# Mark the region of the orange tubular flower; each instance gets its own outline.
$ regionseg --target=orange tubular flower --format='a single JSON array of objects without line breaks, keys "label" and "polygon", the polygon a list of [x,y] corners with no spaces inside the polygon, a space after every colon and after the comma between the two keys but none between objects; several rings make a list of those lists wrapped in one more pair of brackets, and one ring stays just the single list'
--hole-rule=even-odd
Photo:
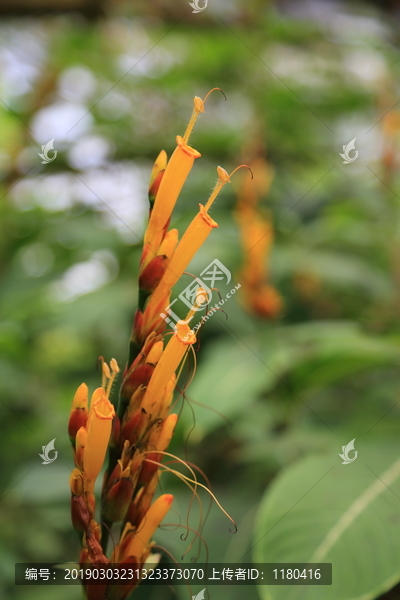
[{"label": "orange tubular flower", "polygon": [[155,501],[149,509],[139,526],[136,534],[133,535],[131,540],[124,550],[124,555],[119,558],[121,559],[126,558],[129,556],[136,557],[141,563],[150,549],[149,544],[150,540],[157,528],[168,512],[173,501],[173,496],[169,494],[164,494]]},{"label": "orange tubular flower", "polygon": [[203,205],[199,204],[199,212],[189,225],[177,247],[163,281],[163,286],[171,288],[175,285],[198,250],[204,243],[213,228],[217,228],[218,224],[210,217]]},{"label": "orange tubular flower", "polygon": [[164,420],[167,416],[173,400],[173,397],[177,379],[176,374],[174,374],[171,378],[166,387],[163,396],[161,403],[160,418]]},{"label": "orange tubular flower", "polygon": [[163,177],[155,200],[148,227],[145,236],[146,257],[144,266],[152,259],[157,252],[163,236],[165,226],[166,226],[181,190],[192,168],[195,159],[201,156],[199,152],[184,142],[183,138],[176,136],[177,146],[168,164]]},{"label": "orange tubular flower", "polygon": [[155,445],[157,451],[165,451],[167,448],[172,438],[174,430],[176,426],[178,419],[178,414],[170,414],[165,421],[161,424],[161,430]]},{"label": "orange tubular flower", "polygon": [[[190,136],[199,114],[204,112],[204,106],[208,97],[214,90],[220,88],[215,88],[207,94],[204,100],[198,97],[194,97],[194,108],[189,124],[183,137],[179,136],[176,137],[177,146],[165,169],[156,195],[149,222],[145,235],[142,259],[141,270],[159,253],[159,246],[165,234],[165,230],[181,190],[193,166],[195,159],[202,155],[188,144]],[[150,184],[151,191],[165,163],[165,156],[160,154],[153,169]]]},{"label": "orange tubular flower", "polygon": [[160,391],[161,395],[170,381],[188,349],[188,346],[194,344],[196,340],[196,336],[186,323],[178,323],[174,334],[170,339],[155,369],[148,386],[141,405],[143,409],[154,417],[158,414],[158,410],[161,404]]},{"label": "orange tubular flower", "polygon": [[102,467],[110,440],[112,429],[112,422],[115,415],[114,405],[109,401],[109,397],[114,380],[119,371],[119,367],[115,359],[111,359],[110,363],[111,367],[111,372],[108,365],[103,362],[103,385],[95,390],[92,395],[87,424],[87,434],[85,448],[83,458],[83,472],[85,487],[86,491],[92,493],[96,479]]},{"label": "orange tubular flower", "polygon": [[230,182],[230,175],[221,167],[217,167],[218,180],[210,197],[205,207],[199,203],[199,212],[192,221],[185,232],[176,249],[162,283],[162,286],[172,288],[181,277],[187,266],[205,241],[213,228],[217,228],[218,224],[209,216],[208,211],[211,207],[214,201],[225,185]]},{"label": "orange tubular flower", "polygon": [[[209,235],[213,228],[218,227],[218,224],[209,216],[208,211],[216,198],[225,185],[230,182],[230,175],[221,167],[217,167],[218,180],[210,197],[205,206],[199,204],[199,212],[192,221],[178,244],[163,278],[151,296],[143,316],[144,322],[148,323],[149,329],[157,329],[157,323],[162,323],[163,319],[160,315],[169,303],[169,297],[170,291],[180,278],[190,262]],[[144,328],[144,334],[148,331]]]},{"label": "orange tubular flower", "polygon": [[87,430],[87,438],[84,456],[84,477],[88,484],[88,488],[93,489],[95,481],[103,465],[111,434],[112,426],[112,420],[115,415],[115,411],[113,406],[104,392],[99,399],[91,403],[89,414]]},{"label": "orange tubular flower", "polygon": [[249,209],[245,211],[241,211],[239,219],[240,223],[243,249],[245,256],[245,266],[243,273],[248,281],[254,284],[267,278],[268,274],[265,262],[266,258],[270,252],[274,237],[274,232],[272,223],[263,217],[253,209]]},{"label": "orange tubular flower", "polygon": [[264,159],[257,159],[252,166],[257,177],[257,184],[250,185],[246,180],[242,183],[237,206],[236,219],[240,228],[244,259],[242,267],[238,278],[241,283],[241,295],[244,307],[250,312],[262,318],[274,318],[282,311],[282,299],[273,286],[269,284],[269,274],[267,266],[267,262],[271,249],[274,237],[273,226],[269,219],[262,215],[257,208],[260,196],[269,190],[272,179],[272,170]]}]

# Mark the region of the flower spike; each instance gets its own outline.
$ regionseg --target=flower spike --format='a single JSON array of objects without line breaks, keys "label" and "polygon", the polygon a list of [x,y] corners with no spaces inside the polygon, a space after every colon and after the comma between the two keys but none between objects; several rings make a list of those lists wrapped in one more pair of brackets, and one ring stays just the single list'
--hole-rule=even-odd
[{"label": "flower spike", "polygon": [[[239,167],[230,174],[221,167],[217,169],[218,179],[205,206],[199,204],[199,210],[179,241],[178,230],[169,228],[174,206],[196,159],[202,155],[187,143],[198,117],[205,109],[205,103],[212,92],[218,90],[226,97],[220,88],[214,88],[202,99],[195,96],[193,112],[184,136],[176,138],[176,147],[169,159],[163,150],[154,163],[149,184],[150,211],[140,263],[137,307],[134,319],[128,359],[123,371],[118,398],[110,398],[120,368],[114,358],[108,364],[100,356],[101,386],[94,391],[89,406],[87,385],[82,384],[76,392],[71,409],[69,433],[74,453],[75,468],[70,479],[72,522],[81,539],[80,566],[94,564],[111,565],[106,551],[113,523],[121,522],[121,532],[111,557],[111,563],[137,565],[138,569],[148,562],[158,562],[161,555],[153,553],[152,536],[172,506],[173,496],[165,493],[154,500],[160,476],[165,472],[173,473],[193,491],[193,498],[199,499],[197,488],[205,488],[220,507],[219,502],[203,483],[199,482],[190,464],[167,452],[179,415],[169,412],[179,399],[174,401],[174,391],[188,357],[193,354],[195,368],[196,356],[193,346],[196,342],[196,335],[190,324],[198,310],[210,302],[208,287],[198,287],[186,318],[181,320],[170,309],[172,289],[212,230],[219,225],[207,214],[217,196]],[[141,580],[133,578],[128,586],[121,586],[118,581],[95,582],[84,586],[85,600],[125,600]],[[96,506],[95,483],[102,469],[108,451],[108,461],[104,475],[100,506]],[[191,477],[186,476],[161,461],[168,456],[188,467]],[[163,311],[167,311],[177,321],[174,325]],[[166,331],[166,322],[173,325],[173,331]],[[190,383],[185,384],[183,394]]]}]

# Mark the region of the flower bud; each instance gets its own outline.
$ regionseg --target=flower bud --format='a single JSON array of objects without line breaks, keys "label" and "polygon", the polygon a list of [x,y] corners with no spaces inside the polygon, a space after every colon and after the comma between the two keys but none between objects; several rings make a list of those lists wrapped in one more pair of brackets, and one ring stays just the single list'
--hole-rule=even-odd
[{"label": "flower bud", "polygon": [[146,358],[146,363],[156,365],[161,357],[164,348],[164,344],[163,341],[158,341],[153,345]]},{"label": "flower bud", "polygon": [[153,258],[142,271],[139,277],[139,287],[140,291],[145,292],[146,296],[154,290],[157,286],[164,274],[169,260],[166,255],[158,255]]},{"label": "flower bud", "polygon": [[150,364],[143,364],[129,370],[127,374],[124,378],[121,388],[121,396],[125,401],[130,399],[139,386],[147,386],[153,373],[154,369],[154,365]]},{"label": "flower bud", "polygon": [[152,209],[154,205],[154,202],[160,186],[165,171],[160,171],[156,176],[152,184],[149,188],[149,195],[150,209]]},{"label": "flower bud", "polygon": [[112,523],[115,523],[123,520],[128,509],[133,495],[133,486],[130,475],[130,468],[129,466],[121,473],[121,478],[108,489],[105,493],[102,500],[102,512],[103,518]]},{"label": "flower bud", "polygon": [[156,489],[158,484],[159,478],[158,472],[155,474],[146,486],[141,488],[135,498],[131,503],[126,516],[126,521],[129,521],[134,527],[138,527],[140,523],[149,509]]},{"label": "flower bud", "polygon": [[76,496],[82,496],[84,491],[83,486],[83,480],[82,473],[79,469],[75,468],[71,473],[70,479],[69,481],[70,485],[71,493]]},{"label": "flower bud", "polygon": [[165,234],[162,242],[160,245],[158,252],[159,255],[166,255],[170,260],[172,256],[178,243],[178,229],[171,229]]},{"label": "flower bud", "polygon": [[75,393],[71,409],[71,412],[76,409],[82,409],[87,411],[88,407],[88,388],[86,384],[82,383],[77,389],[76,393]]},{"label": "flower bud", "polygon": [[150,481],[159,468],[159,464],[162,460],[163,456],[160,452],[163,452],[167,449],[173,434],[178,418],[178,414],[171,414],[162,424],[159,429],[160,430],[154,429],[154,435],[150,436],[149,450],[154,443],[155,451],[147,454],[142,467],[139,478],[139,485],[145,485]]},{"label": "flower bud", "polygon": [[135,313],[134,319],[133,330],[133,338],[136,340],[141,340],[143,335],[144,325],[143,314],[141,310],[137,309]]},{"label": "flower bud", "polygon": [[121,436],[120,440],[122,444],[127,439],[131,445],[136,443],[140,439],[144,433],[148,425],[149,421],[149,416],[143,408],[138,407],[130,417],[123,421],[121,431]]},{"label": "flower bud", "polygon": [[138,527],[137,534],[133,537],[125,550],[125,554],[123,558],[130,556],[136,557],[140,562],[144,554],[148,551],[148,545],[155,531],[166,515],[171,506],[173,500],[173,496],[169,494],[164,494],[157,499],[149,509]]},{"label": "flower bud", "polygon": [[[122,410],[123,417],[121,425],[121,429],[126,423],[132,417],[136,410],[141,404],[146,388],[144,385],[140,385],[134,392],[131,397],[127,399],[123,396],[121,391],[121,400],[123,411]],[[126,438],[120,436],[120,440],[123,443]]]},{"label": "flower bud", "polygon": [[79,428],[86,425],[88,414],[88,389],[85,383],[82,383],[77,390],[74,397],[70,414],[68,426],[68,431],[71,443],[75,449],[75,440],[77,432]]},{"label": "flower bud", "polygon": [[119,418],[118,415],[115,415],[112,422],[112,428],[110,442],[110,447],[114,448],[118,447],[119,440],[121,427],[121,423]]},{"label": "flower bud", "polygon": [[151,173],[149,185],[149,196],[150,206],[152,209],[160,184],[163,176],[167,165],[167,154],[163,149],[158,156],[155,162]]},{"label": "flower bud", "polygon": [[87,439],[87,431],[85,427],[81,427],[78,431],[76,435],[75,446],[75,463],[78,468],[83,472],[84,449],[85,450]]}]

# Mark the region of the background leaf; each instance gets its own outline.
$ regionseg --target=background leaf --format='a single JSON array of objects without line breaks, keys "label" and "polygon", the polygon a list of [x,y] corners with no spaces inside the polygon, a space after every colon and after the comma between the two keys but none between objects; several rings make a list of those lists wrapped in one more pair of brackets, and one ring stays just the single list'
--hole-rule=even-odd
[{"label": "background leaf", "polygon": [[400,579],[400,553],[398,541],[400,530],[400,458],[396,441],[364,439],[354,442],[359,455],[354,462],[348,465],[342,465],[336,452],[341,447],[333,449],[329,455],[316,457],[312,455],[288,469],[274,483],[266,494],[261,504],[254,532],[254,561],[259,562],[330,562],[333,566],[333,582],[331,586],[309,586],[305,588],[294,586],[260,586],[259,591],[263,600],[315,600],[371,600],[391,587]]}]

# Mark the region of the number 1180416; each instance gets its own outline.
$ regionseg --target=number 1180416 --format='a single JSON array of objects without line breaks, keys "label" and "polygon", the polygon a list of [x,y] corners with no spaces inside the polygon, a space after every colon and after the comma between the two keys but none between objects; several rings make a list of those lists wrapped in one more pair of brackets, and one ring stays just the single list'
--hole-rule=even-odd
[{"label": "number 1180416", "polygon": [[284,568],[279,570],[274,568],[273,572],[276,579],[288,580],[297,579],[315,579],[317,580],[321,578],[321,574],[320,569],[301,569],[303,570],[297,568],[293,569],[289,568]]}]

